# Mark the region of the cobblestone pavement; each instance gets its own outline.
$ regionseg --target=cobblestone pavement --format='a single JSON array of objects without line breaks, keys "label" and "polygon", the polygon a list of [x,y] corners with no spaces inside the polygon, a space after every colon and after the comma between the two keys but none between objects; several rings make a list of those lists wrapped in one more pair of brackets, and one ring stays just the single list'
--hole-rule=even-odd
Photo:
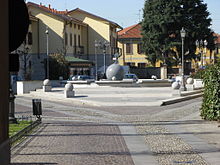
[{"label": "cobblestone pavement", "polygon": [[[68,103],[43,101],[43,119],[44,123],[40,129],[33,135],[28,136],[27,140],[12,150],[12,164],[43,164],[84,165],[115,165],[141,165],[147,164],[152,165],[156,164],[163,165],[174,165],[178,164],[185,165],[191,164],[196,165],[218,165],[220,162],[220,131],[217,127],[217,123],[203,121],[199,117],[199,109],[201,102],[201,98],[192,100],[164,107],[128,107],[124,106],[118,107],[102,107],[78,106]],[[26,115],[31,113],[30,102],[30,98],[19,97],[17,103],[17,115]],[[147,152],[140,152],[137,146],[132,148],[129,139],[131,137],[143,139],[142,147],[146,147]],[[138,133],[133,134],[124,132],[122,134],[122,127],[134,127]],[[143,158],[147,156],[152,159],[152,163],[148,162]],[[203,126],[206,130],[202,130]]]}]

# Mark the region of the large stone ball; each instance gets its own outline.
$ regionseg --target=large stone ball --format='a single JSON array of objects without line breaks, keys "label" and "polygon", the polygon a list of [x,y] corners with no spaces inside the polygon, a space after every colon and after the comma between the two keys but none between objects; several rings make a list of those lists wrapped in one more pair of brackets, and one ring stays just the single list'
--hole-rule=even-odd
[{"label": "large stone ball", "polygon": [[65,86],[65,90],[68,91],[72,91],[73,89],[73,85],[71,83],[67,83]]},{"label": "large stone ball", "polygon": [[45,79],[43,82],[43,85],[46,86],[50,86],[51,84],[51,83],[49,79]]},{"label": "large stone ball", "polygon": [[192,78],[188,78],[187,80],[187,84],[193,84],[194,83],[194,79]]},{"label": "large stone ball", "polygon": [[106,74],[107,79],[110,80],[114,79],[115,80],[122,80],[124,76],[124,69],[121,65],[117,64],[113,63],[115,64],[110,65],[107,69]]},{"label": "large stone ball", "polygon": [[172,85],[172,89],[176,90],[180,88],[180,84],[177,82],[173,82]]}]

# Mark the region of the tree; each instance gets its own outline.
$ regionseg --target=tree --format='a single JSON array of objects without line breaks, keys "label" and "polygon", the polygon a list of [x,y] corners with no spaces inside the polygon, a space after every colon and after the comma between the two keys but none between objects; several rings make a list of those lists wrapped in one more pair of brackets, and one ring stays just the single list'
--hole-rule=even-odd
[{"label": "tree", "polygon": [[180,30],[184,27],[187,33],[185,40],[184,52],[185,55],[184,60],[191,60],[196,58],[195,52],[196,50],[195,41],[198,40],[205,39],[209,42],[207,47],[211,50],[215,49],[214,48],[214,39],[212,30],[210,29],[211,21],[209,17],[209,13],[207,10],[207,5],[203,3],[203,0],[146,0],[143,12],[142,30],[143,40],[143,44],[144,50],[146,54],[146,57],[154,66],[157,61],[162,61],[170,66],[178,65],[181,60],[181,41]]},{"label": "tree", "polygon": [[65,59],[65,56],[61,54],[53,54],[49,56],[49,73],[50,79],[54,80],[58,80],[61,75],[64,79],[67,79],[69,75],[69,68],[68,63]]},{"label": "tree", "polygon": [[15,50],[17,51],[15,52],[19,54],[20,65],[20,69],[22,72],[22,76],[24,80],[31,80],[31,60],[30,62],[31,58],[31,54],[29,54],[30,50],[31,50],[25,42],[24,42],[19,49]]}]

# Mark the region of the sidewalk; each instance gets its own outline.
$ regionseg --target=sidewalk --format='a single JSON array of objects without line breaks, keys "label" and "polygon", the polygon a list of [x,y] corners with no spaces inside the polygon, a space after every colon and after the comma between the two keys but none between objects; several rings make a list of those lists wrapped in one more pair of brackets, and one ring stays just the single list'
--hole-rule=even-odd
[{"label": "sidewalk", "polygon": [[[163,107],[137,106],[126,106],[126,102],[120,106],[111,106],[110,102],[104,99],[106,106],[91,106],[87,108],[83,106],[79,106],[71,99],[61,99],[59,102],[52,97],[46,99],[52,101],[50,102],[43,100],[43,118],[44,124],[42,128],[35,134],[28,137],[26,142],[13,149],[12,156],[12,162],[31,165],[36,164],[91,165],[147,165],[174,165],[178,164],[209,165],[219,165],[220,161],[220,129],[217,122],[213,122],[203,121],[199,116],[199,110],[202,99],[196,99],[176,104]],[[24,106],[30,102],[32,96],[18,98],[18,104]],[[103,98],[105,93],[108,89],[97,91],[94,89],[87,90],[83,88],[81,89],[88,94],[94,92],[101,94]],[[114,91],[111,89],[112,93],[109,95],[117,98],[116,93],[126,96],[127,93],[120,89]],[[160,89],[154,89],[152,92],[159,94]],[[22,104],[22,99],[28,99]],[[142,91],[144,96],[145,91]]]}]

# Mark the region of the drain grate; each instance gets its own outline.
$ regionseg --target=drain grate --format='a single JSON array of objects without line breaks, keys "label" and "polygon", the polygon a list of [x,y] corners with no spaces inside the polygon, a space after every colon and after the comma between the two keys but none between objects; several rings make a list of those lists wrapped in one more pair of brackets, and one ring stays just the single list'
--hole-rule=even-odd
[{"label": "drain grate", "polygon": [[173,161],[173,163],[178,164],[192,164],[196,162],[194,161]]}]

